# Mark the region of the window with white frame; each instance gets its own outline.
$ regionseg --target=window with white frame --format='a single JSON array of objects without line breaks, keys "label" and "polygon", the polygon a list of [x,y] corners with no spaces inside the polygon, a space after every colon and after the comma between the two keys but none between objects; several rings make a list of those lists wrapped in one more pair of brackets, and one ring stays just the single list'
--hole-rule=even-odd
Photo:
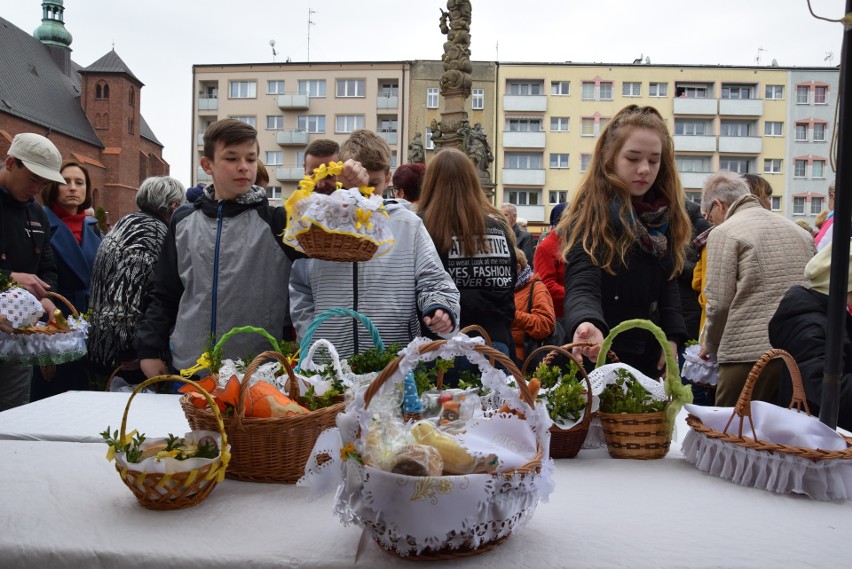
[{"label": "window with white frame", "polygon": [[622,87],[622,95],[626,97],[637,97],[641,96],[641,82],[623,82]]},{"label": "window with white frame", "polygon": [[326,133],[326,119],[325,115],[299,115],[297,119],[297,130],[304,131],[311,133]]},{"label": "window with white frame", "polygon": [[326,97],[326,79],[318,79],[314,80],[298,80],[298,94],[307,95],[311,98],[322,98]]},{"label": "window with white frame", "polygon": [[248,124],[254,128],[256,128],[256,116],[231,116],[230,118],[238,120]]},{"label": "window with white frame", "polygon": [[700,206],[701,204],[702,192],[698,191],[686,191],[685,194],[687,199],[692,202],[697,204]]},{"label": "window with white frame", "polygon": [[555,95],[564,96],[570,95],[570,81],[551,81],[551,95]]},{"label": "window with white frame", "polygon": [[753,171],[752,163],[752,159],[747,157],[727,156],[720,158],[720,170],[728,170],[740,174],[749,173]]},{"label": "window with white frame", "polygon": [[827,99],[826,97],[827,93],[827,87],[823,86],[816,86],[814,89],[814,104],[827,104]]},{"label": "window with white frame", "polygon": [[550,130],[555,131],[562,132],[569,131],[570,122],[569,121],[569,117],[550,117]]},{"label": "window with white frame", "polygon": [[649,97],[667,97],[667,83],[649,83]]},{"label": "window with white frame", "polygon": [[341,98],[346,97],[365,97],[365,79],[336,79],[336,96]]},{"label": "window with white frame", "polygon": [[564,169],[568,168],[569,157],[569,153],[550,153],[550,168],[557,169]]},{"label": "window with white frame", "polygon": [[823,198],[819,197],[812,197],[810,201],[811,209],[811,215],[817,215],[823,211]]},{"label": "window with white frame", "polygon": [[826,139],[826,124],[822,123],[814,123],[813,128],[813,140],[815,141],[824,142]]},{"label": "window with white frame", "polygon": [[754,135],[754,122],[750,121],[728,120],[723,119],[720,123],[720,136],[733,137],[748,137]]},{"label": "window with white frame", "polygon": [[805,197],[793,197],[793,215],[805,215]]},{"label": "window with white frame", "polygon": [[256,81],[239,80],[241,81],[230,81],[229,88],[229,97],[233,99],[238,98],[256,98]]},{"label": "window with white frame", "polygon": [[275,166],[283,164],[283,151],[265,151],[265,157],[264,164],[268,166]]},{"label": "window with white frame", "polygon": [[770,100],[779,100],[783,98],[784,85],[766,85],[765,92],[765,99]]},{"label": "window with white frame", "polygon": [[395,170],[398,166],[398,154],[396,150],[391,151],[391,159],[390,166],[391,170]]},{"label": "window with white frame", "polygon": [[781,197],[779,196],[771,196],[771,210],[774,211],[780,211],[781,209]]},{"label": "window with white frame", "polygon": [[806,160],[798,159],[794,161],[794,177],[798,177],[802,178],[806,176],[806,164],[807,164]]},{"label": "window with white frame", "polygon": [[778,174],[782,173],[782,159],[770,159],[766,158],[768,159],[764,159],[764,173],[771,174]]},{"label": "window with white frame", "polygon": [[379,123],[379,132],[392,133],[396,133],[398,129],[398,119],[394,118],[380,118]]},{"label": "window with white frame", "polygon": [[268,199],[283,199],[282,186],[270,186],[266,188],[266,194]]},{"label": "window with white frame", "polygon": [[807,133],[808,129],[808,123],[796,123],[795,128],[795,141],[807,141],[808,139]]},{"label": "window with white frame", "polygon": [[553,205],[561,203],[566,203],[568,199],[568,190],[552,190],[548,192],[549,196],[549,204]]},{"label": "window with white frame", "polygon": [[527,152],[505,152],[505,167],[508,169],[519,169],[528,170],[543,169],[543,153]]},{"label": "window with white frame", "polygon": [[389,98],[398,96],[399,87],[398,83],[392,82],[380,84],[379,91],[379,97]]},{"label": "window with white frame", "polygon": [[509,80],[507,83],[507,94],[511,96],[539,96],[543,94],[544,88],[543,90],[544,82],[542,81],[524,80]]},{"label": "window with white frame", "polygon": [[595,136],[595,129],[594,118],[588,117],[582,117],[581,120],[581,136]]},{"label": "window with white frame", "polygon": [[437,109],[439,106],[439,88],[434,87],[430,87],[426,89],[426,108],[433,109]]},{"label": "window with white frame", "polygon": [[595,100],[595,82],[582,82],[582,89],[581,96],[582,100]]},{"label": "window with white frame", "polygon": [[684,173],[708,173],[712,171],[710,156],[699,156],[691,155],[687,156],[679,155],[675,157],[677,171]]},{"label": "window with white frame", "polygon": [[533,206],[540,205],[541,197],[541,190],[537,189],[514,189],[503,192],[508,195],[507,201],[515,205],[531,205]]},{"label": "window with white frame", "polygon": [[580,154],[580,171],[585,172],[588,168],[591,158],[591,154]]},{"label": "window with white frame", "polygon": [[813,160],[812,165],[811,178],[825,178],[825,168],[826,162],[823,160]]},{"label": "window with white frame", "polygon": [[284,117],[281,115],[266,115],[266,130],[282,130],[284,127]]},{"label": "window with white frame", "polygon": [[675,122],[675,135],[692,136],[703,136],[709,132],[709,124],[705,121],[700,121],[676,119]]},{"label": "window with white frame", "polygon": [[285,80],[267,80],[267,94],[285,94]]},{"label": "window with white frame", "polygon": [[364,128],[365,122],[365,115],[336,115],[335,132],[340,133],[349,133],[355,131],[355,130]]},{"label": "window with white frame", "polygon": [[521,118],[510,118],[506,119],[505,130],[509,132],[539,132],[543,130],[542,119],[540,118],[534,118],[525,117]]},{"label": "window with white frame", "polygon": [[432,137],[432,132],[430,128],[426,128],[425,134],[425,138],[424,147],[427,150],[431,150],[435,148],[434,140],[433,142]]},{"label": "window with white frame", "polygon": [[703,84],[676,84],[676,97],[704,99],[713,97],[712,89],[709,85]]},{"label": "window with white frame", "polygon": [[613,82],[601,82],[599,85],[599,99],[603,101],[608,101],[613,99]]},{"label": "window with white frame", "polygon": [[297,151],[296,152],[296,158],[295,163],[298,165],[303,165],[305,162],[305,151],[303,150],[299,150]]},{"label": "window with white frame", "polygon": [[765,121],[765,136],[779,137],[782,136],[783,124],[782,122],[774,121]]},{"label": "window with white frame", "polygon": [[484,89],[472,89],[471,93],[472,109],[475,110],[480,110],[484,109]]},{"label": "window with white frame", "polygon": [[808,104],[809,100],[809,86],[805,85],[801,85],[796,87],[796,104]]},{"label": "window with white frame", "polygon": [[755,85],[730,85],[722,84],[722,99],[752,99],[755,92]]}]

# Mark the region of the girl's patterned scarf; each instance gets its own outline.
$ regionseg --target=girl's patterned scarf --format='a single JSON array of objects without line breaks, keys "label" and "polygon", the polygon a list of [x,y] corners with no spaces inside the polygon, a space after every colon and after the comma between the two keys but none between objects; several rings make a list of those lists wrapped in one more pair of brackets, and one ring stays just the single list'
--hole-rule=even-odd
[{"label": "girl's patterned scarf", "polygon": [[515,290],[519,290],[528,283],[533,274],[533,270],[531,266],[527,265],[523,270],[519,272],[517,278],[515,286]]},{"label": "girl's patterned scarf", "polygon": [[642,250],[658,258],[663,258],[668,252],[668,241],[666,235],[670,219],[669,200],[658,193],[656,188],[652,188],[642,197],[632,196],[631,201],[639,223],[634,224],[633,228],[638,238],[638,244]]}]

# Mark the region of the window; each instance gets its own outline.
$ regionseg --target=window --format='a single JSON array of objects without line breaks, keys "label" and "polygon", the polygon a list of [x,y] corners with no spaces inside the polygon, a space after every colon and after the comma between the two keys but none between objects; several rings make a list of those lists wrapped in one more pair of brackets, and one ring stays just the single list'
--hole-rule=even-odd
[{"label": "window", "polygon": [[754,91],[754,87],[749,85],[748,86],[736,85],[722,85],[722,99],[751,99]]},{"label": "window", "polygon": [[707,123],[703,121],[694,121],[675,119],[675,135],[694,136],[703,136],[707,130]]},{"label": "window", "polygon": [[550,122],[550,131],[568,131],[570,123],[569,122],[569,117],[551,117]]},{"label": "window", "polygon": [[435,148],[434,140],[433,142],[432,137],[432,132],[430,128],[426,128],[425,135],[425,143],[424,148],[427,150],[431,150]]},{"label": "window", "polygon": [[687,200],[691,201],[699,205],[701,204],[702,192],[690,191],[685,192]]},{"label": "window", "polygon": [[472,110],[480,110],[484,109],[484,89],[472,89]]},{"label": "window", "polygon": [[317,80],[298,80],[298,94],[307,95],[312,98],[322,98],[326,97],[326,79],[321,79]]},{"label": "window", "polygon": [[805,211],[805,197],[793,197],[793,215],[804,215]]},{"label": "window", "polygon": [[264,163],[268,166],[275,166],[283,164],[283,151],[266,151]]},{"label": "window", "polygon": [[570,94],[570,81],[551,81],[551,95],[561,95],[566,96]]},{"label": "window", "polygon": [[816,86],[814,90],[814,104],[827,104],[826,95],[827,91],[827,87],[823,86]]},{"label": "window", "polygon": [[398,120],[394,118],[380,118],[379,123],[379,132],[396,133],[398,128]]},{"label": "window", "polygon": [[813,160],[812,167],[811,178],[825,178],[825,166],[826,162],[823,160]]},{"label": "window", "polygon": [[667,83],[649,83],[649,96],[654,97],[667,97]]},{"label": "window", "polygon": [[95,91],[95,100],[109,100],[109,85],[104,82],[105,81],[101,81],[96,84]]},{"label": "window", "polygon": [[581,136],[595,136],[595,131],[594,118],[588,117],[583,117],[581,120]]},{"label": "window", "polygon": [[549,192],[549,203],[554,205],[559,203],[563,203],[567,202],[568,198],[568,191],[564,190],[554,190]]},{"label": "window", "polygon": [[507,85],[507,94],[513,96],[539,96],[543,94],[543,81],[509,81]]},{"label": "window", "polygon": [[128,118],[127,121],[128,128],[128,132],[129,134],[133,134],[133,120],[132,118]]},{"label": "window", "polygon": [[581,172],[585,172],[588,168],[591,158],[591,154],[581,154],[580,159],[580,170]]},{"label": "window", "polygon": [[511,118],[506,120],[506,126],[505,130],[509,132],[539,132],[543,130],[542,119],[540,118]]},{"label": "window", "polygon": [[134,107],[135,105],[135,90],[132,86],[129,90],[128,97],[128,103],[130,107]]},{"label": "window", "polygon": [[439,105],[439,88],[429,87],[431,88],[427,88],[426,101],[426,107],[432,109],[437,109]]},{"label": "window", "polygon": [[565,153],[550,153],[550,168],[559,169],[567,169],[568,167],[569,154]]},{"label": "window", "polygon": [[796,86],[796,104],[808,104],[809,100],[809,86]]},{"label": "window", "polygon": [[285,80],[267,80],[267,94],[285,94]]},{"label": "window", "polygon": [[338,79],[336,83],[336,97],[365,97],[365,80],[361,79]]},{"label": "window", "polygon": [[268,199],[283,199],[282,186],[270,186],[266,188],[266,194]]},{"label": "window", "polygon": [[751,166],[751,159],[746,157],[720,157],[720,170],[728,170],[740,174],[750,173],[754,170]]},{"label": "window", "polygon": [[807,141],[808,139],[807,135],[808,127],[808,123],[796,123],[795,128],[795,141]]},{"label": "window", "polygon": [[753,135],[753,131],[752,126],[754,123],[747,121],[732,121],[722,120],[720,126],[720,136],[735,137],[747,137]]},{"label": "window", "polygon": [[594,100],[595,83],[591,82],[582,82],[582,91],[581,96],[582,100]]},{"label": "window", "polygon": [[782,122],[778,122],[766,121],[765,124],[765,136],[776,136],[774,137],[782,136]]},{"label": "window", "polygon": [[641,96],[641,82],[624,82],[622,86],[622,95],[626,97],[637,97]]},{"label": "window", "polygon": [[505,157],[505,164],[507,169],[522,169],[526,170],[535,169],[543,169],[543,153],[519,152],[506,152]]},{"label": "window", "polygon": [[783,95],[784,85],[767,85],[765,91],[765,99],[771,99],[778,100],[783,99]]},{"label": "window", "polygon": [[782,171],[782,159],[764,159],[764,173],[773,174],[780,174]]},{"label": "window", "polygon": [[771,196],[771,210],[774,211],[780,211],[781,209],[781,197],[779,196]]},{"label": "window", "polygon": [[284,117],[279,115],[273,116],[266,116],[266,130],[282,130],[284,127]]},{"label": "window", "polygon": [[381,83],[380,88],[379,97],[383,97],[388,98],[393,97],[397,97],[399,89],[398,83]]},{"label": "window", "polygon": [[675,156],[677,171],[684,173],[708,173],[712,171],[711,164],[711,158],[708,156]]},{"label": "window", "polygon": [[819,197],[811,197],[811,215],[818,215],[823,209],[823,198]]},{"label": "window", "polygon": [[795,160],[794,165],[794,177],[806,177],[806,160]]},{"label": "window", "polygon": [[508,196],[508,202],[517,205],[539,205],[541,193],[541,191],[536,189],[531,189],[527,190],[513,190],[505,192]]},{"label": "window", "polygon": [[823,142],[827,139],[825,137],[826,131],[826,125],[822,123],[814,123],[813,128],[813,140]]},{"label": "window", "polygon": [[604,101],[608,100],[612,100],[613,96],[613,82],[601,82],[599,88],[600,96],[600,100]]},{"label": "window", "polygon": [[256,98],[256,81],[230,81],[230,85],[229,98]]},{"label": "window", "polygon": [[244,122],[255,128],[256,128],[256,116],[233,116],[229,118],[232,118]]},{"label": "window", "polygon": [[364,128],[365,123],[365,119],[364,115],[337,115],[336,117],[335,132],[340,133],[347,133],[352,132],[355,130]]},{"label": "window", "polygon": [[676,85],[676,96],[680,98],[695,98],[704,99],[712,96],[712,90],[706,85],[682,84],[684,85]]},{"label": "window", "polygon": [[297,119],[297,130],[304,131],[311,133],[326,133],[326,119],[325,115],[300,115]]}]

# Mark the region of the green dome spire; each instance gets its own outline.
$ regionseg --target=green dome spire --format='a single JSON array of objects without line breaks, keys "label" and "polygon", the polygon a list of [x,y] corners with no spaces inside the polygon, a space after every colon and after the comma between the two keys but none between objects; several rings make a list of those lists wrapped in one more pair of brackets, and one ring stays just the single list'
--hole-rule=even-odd
[{"label": "green dome spire", "polygon": [[72,41],[72,35],[65,29],[63,15],[64,9],[63,0],[44,0],[42,3],[43,13],[42,24],[34,31],[33,36],[46,45],[54,45],[69,48]]}]

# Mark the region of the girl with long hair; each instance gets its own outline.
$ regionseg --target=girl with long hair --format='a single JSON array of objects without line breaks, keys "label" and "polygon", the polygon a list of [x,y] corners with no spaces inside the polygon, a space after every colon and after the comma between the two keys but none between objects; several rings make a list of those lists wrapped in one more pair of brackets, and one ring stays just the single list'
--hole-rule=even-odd
[{"label": "girl with long hair", "polygon": [[[663,119],[655,108],[629,105],[616,114],[601,133],[588,169],[575,198],[556,229],[566,238],[562,251],[566,259],[564,308],[567,332],[575,342],[594,342],[595,347],[574,349],[591,358],[596,357],[603,339],[610,328],[625,320],[636,318],[649,319],[662,327],[675,352],[677,342],[685,340],[686,333],[675,276],[683,269],[686,249],[691,236],[691,227],[684,205],[684,195],[675,165],[673,143]],[[665,365],[664,355],[654,338],[644,330],[630,330],[615,338],[613,349],[620,359],[651,377],[658,377]]]}]

